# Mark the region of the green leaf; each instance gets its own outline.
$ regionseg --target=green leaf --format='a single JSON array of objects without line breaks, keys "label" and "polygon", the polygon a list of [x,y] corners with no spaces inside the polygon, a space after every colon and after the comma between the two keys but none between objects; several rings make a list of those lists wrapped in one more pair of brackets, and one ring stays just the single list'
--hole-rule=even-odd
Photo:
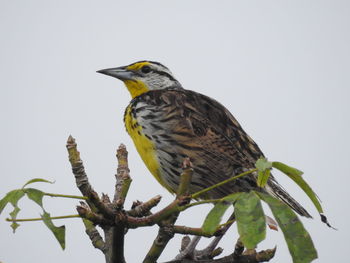
[{"label": "green leaf", "polygon": [[268,204],[277,222],[283,233],[289,249],[291,255],[294,263],[308,263],[317,258],[317,252],[314,246],[311,238],[309,234],[305,229],[303,225],[297,216],[294,211],[281,201],[269,195],[257,192],[256,194],[264,201]]},{"label": "green leaf", "polygon": [[15,207],[16,207],[19,200],[20,199],[24,196],[24,191],[21,189],[16,189],[18,190],[14,190],[10,191],[7,195],[8,201],[9,202]]},{"label": "green leaf", "polygon": [[273,167],[288,175],[300,176],[304,173],[303,172],[297,169],[280,162],[272,162],[272,167]]},{"label": "green leaf", "polygon": [[[10,214],[12,220],[15,220],[16,219],[18,214],[20,210],[21,209],[17,206],[15,206],[13,211]],[[10,225],[13,230],[13,233],[15,233],[16,229],[20,226],[16,221],[13,221],[11,225]]]},{"label": "green leaf", "polygon": [[6,194],[5,197],[0,200],[0,215],[1,213],[8,203],[9,201],[8,194]]},{"label": "green leaf", "polygon": [[266,158],[262,157],[260,158],[256,161],[255,166],[259,171],[264,171],[268,169],[271,169],[272,167],[272,163],[267,160]]},{"label": "green leaf", "polygon": [[39,182],[43,182],[53,184],[54,182],[49,181],[45,179],[39,178],[35,178],[28,181],[28,182],[24,184],[22,188],[23,188],[28,185],[34,183]]},{"label": "green leaf", "polygon": [[298,184],[307,195],[313,203],[319,213],[323,213],[323,210],[321,205],[315,193],[302,177],[303,172],[295,168],[289,166],[280,162],[273,162],[272,165],[275,168],[286,174],[288,176],[297,184]]},{"label": "green leaf", "polygon": [[258,170],[258,173],[257,184],[259,187],[263,187],[266,185],[270,175],[270,170],[272,167],[272,163],[270,162],[265,158],[261,157],[256,161],[255,165]]},{"label": "green leaf", "polygon": [[15,209],[11,212],[8,214],[10,215],[12,219],[16,219],[17,216],[20,210],[21,209],[17,206],[13,208]]},{"label": "green leaf", "polygon": [[12,222],[10,226],[13,230],[13,232],[14,234],[16,230],[20,225],[16,222]]},{"label": "green leaf", "polygon": [[215,205],[208,214],[202,226],[202,231],[210,235],[214,234],[218,227],[221,221],[222,217],[228,208],[236,201],[238,197],[238,196],[243,193],[234,193],[223,198],[217,203]]},{"label": "green leaf", "polygon": [[52,222],[51,217],[50,219],[50,214],[45,211],[44,212],[43,216],[42,214],[41,216],[45,224],[51,231],[54,235],[63,250],[65,249],[65,226],[56,227]]},{"label": "green leaf", "polygon": [[260,187],[264,187],[267,183],[271,173],[269,168],[264,171],[258,171],[257,185]]},{"label": "green leaf", "polygon": [[237,224],[238,232],[241,240],[246,248],[251,249],[256,248],[257,244],[264,240],[266,235],[266,226],[265,215],[261,205],[260,198],[252,191],[248,193],[242,193],[237,200],[235,204],[235,213]]},{"label": "green leaf", "polygon": [[25,188],[24,190],[28,198],[32,200],[36,203],[41,207],[43,208],[43,205],[42,200],[45,193],[37,189],[31,188]]},{"label": "green leaf", "polygon": [[231,204],[235,202],[236,202],[237,198],[243,193],[240,192],[238,193],[234,193],[226,196],[221,199],[220,201],[225,202],[229,202]]},{"label": "green leaf", "polygon": [[[6,194],[6,196],[2,199],[0,201],[0,214],[2,211],[8,203],[11,203],[14,208],[12,212],[10,212],[11,219],[14,220],[16,219],[20,209],[17,204],[20,199],[24,196],[24,193],[22,189],[16,189],[18,190],[13,190]],[[12,228],[14,233],[17,227],[18,229],[19,224],[18,224],[14,221],[11,225]]]}]

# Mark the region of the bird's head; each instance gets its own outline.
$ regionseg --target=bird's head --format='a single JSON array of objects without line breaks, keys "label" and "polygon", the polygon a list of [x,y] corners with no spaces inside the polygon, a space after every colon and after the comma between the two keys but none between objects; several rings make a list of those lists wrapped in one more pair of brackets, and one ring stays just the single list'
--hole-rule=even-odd
[{"label": "bird's head", "polygon": [[180,84],[173,76],[169,69],[163,65],[157,62],[147,61],[141,61],[125,66],[105,69],[97,71],[97,72],[117,78],[123,81],[130,93],[133,98],[151,90],[158,90],[167,88],[172,87],[176,87],[181,88]]}]

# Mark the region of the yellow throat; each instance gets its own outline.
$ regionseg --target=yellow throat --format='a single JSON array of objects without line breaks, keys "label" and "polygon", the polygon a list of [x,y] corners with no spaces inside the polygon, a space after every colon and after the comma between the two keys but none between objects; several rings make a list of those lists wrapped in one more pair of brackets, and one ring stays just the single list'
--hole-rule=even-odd
[{"label": "yellow throat", "polygon": [[124,83],[129,91],[132,97],[133,98],[134,98],[148,91],[150,91],[149,90],[146,85],[141,81],[135,80],[125,80]]},{"label": "yellow throat", "polygon": [[[141,81],[137,80],[125,80],[124,83],[126,86],[132,97],[133,98],[134,98],[148,91],[149,91],[149,89],[145,83]],[[126,70],[136,71],[146,65],[148,65],[151,63],[147,62],[139,62],[141,63],[136,63],[127,67]]]}]

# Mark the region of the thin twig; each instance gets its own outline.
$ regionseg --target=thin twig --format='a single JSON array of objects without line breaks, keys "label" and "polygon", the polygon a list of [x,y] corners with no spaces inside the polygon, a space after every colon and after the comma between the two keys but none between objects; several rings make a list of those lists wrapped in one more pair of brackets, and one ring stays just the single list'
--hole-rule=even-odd
[{"label": "thin twig", "polygon": [[182,210],[185,210],[191,207],[198,206],[196,205],[208,204],[212,203],[214,204],[221,201],[221,199],[206,199],[208,200],[203,200],[188,204],[182,207]]},{"label": "thin twig", "polygon": [[[24,222],[37,221],[41,221],[44,219],[42,218],[34,218],[20,219],[16,219],[6,218],[6,221],[11,222]],[[71,215],[61,216],[51,217],[49,218],[53,220],[60,219],[77,218],[81,218],[81,216],[77,214],[75,215]]]}]

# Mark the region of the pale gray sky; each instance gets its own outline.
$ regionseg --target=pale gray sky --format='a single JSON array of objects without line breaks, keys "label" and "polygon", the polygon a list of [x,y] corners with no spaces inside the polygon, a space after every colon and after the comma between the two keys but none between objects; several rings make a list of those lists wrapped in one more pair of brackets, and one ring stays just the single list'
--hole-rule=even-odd
[{"label": "pale gray sky", "polygon": [[[77,194],[67,157],[65,143],[69,133],[76,137],[91,182],[98,192],[112,193],[116,163],[114,153],[121,141],[128,146],[133,181],[127,206],[135,199],[146,200],[157,194],[164,196],[160,208],[173,198],[156,183],[144,166],[124,128],[122,120],[124,109],[131,98],[122,83],[114,79],[95,73],[99,69],[123,65],[145,59],[158,61],[168,66],[185,87],[213,97],[223,103],[236,117],[245,129],[256,141],[269,159],[283,161],[304,171],[304,177],[319,195],[331,223],[340,230],[334,231],[323,225],[311,203],[299,189],[281,175],[275,177],[315,216],[314,220],[302,219],[314,240],[320,258],[316,261],[321,263],[342,261],[349,242],[349,156],[350,40],[350,1],[161,1],[10,1],[0,0],[0,119],[3,126],[0,130],[1,196],[32,178],[41,177],[57,181],[54,185],[35,185],[49,192]],[[0,217],[0,261],[5,263],[18,262],[74,262],[82,259],[86,262],[104,262],[102,254],[91,246],[79,219],[67,220],[67,248],[63,252],[50,232],[40,223],[23,223],[14,236],[5,220],[8,207]],[[126,238],[126,257],[128,262],[141,262],[158,229],[130,230]],[[278,246],[277,254],[273,262],[292,262],[281,234],[268,231],[267,239],[259,248]],[[74,214],[77,201],[45,199],[45,205],[52,215]],[[185,214],[178,223],[198,227],[210,207],[204,207]],[[20,217],[36,217],[41,210],[27,201],[22,201]],[[178,238],[173,240],[161,259],[169,261],[177,252],[180,242]],[[235,229],[228,234],[222,245],[227,253],[232,251],[237,234]]]}]

